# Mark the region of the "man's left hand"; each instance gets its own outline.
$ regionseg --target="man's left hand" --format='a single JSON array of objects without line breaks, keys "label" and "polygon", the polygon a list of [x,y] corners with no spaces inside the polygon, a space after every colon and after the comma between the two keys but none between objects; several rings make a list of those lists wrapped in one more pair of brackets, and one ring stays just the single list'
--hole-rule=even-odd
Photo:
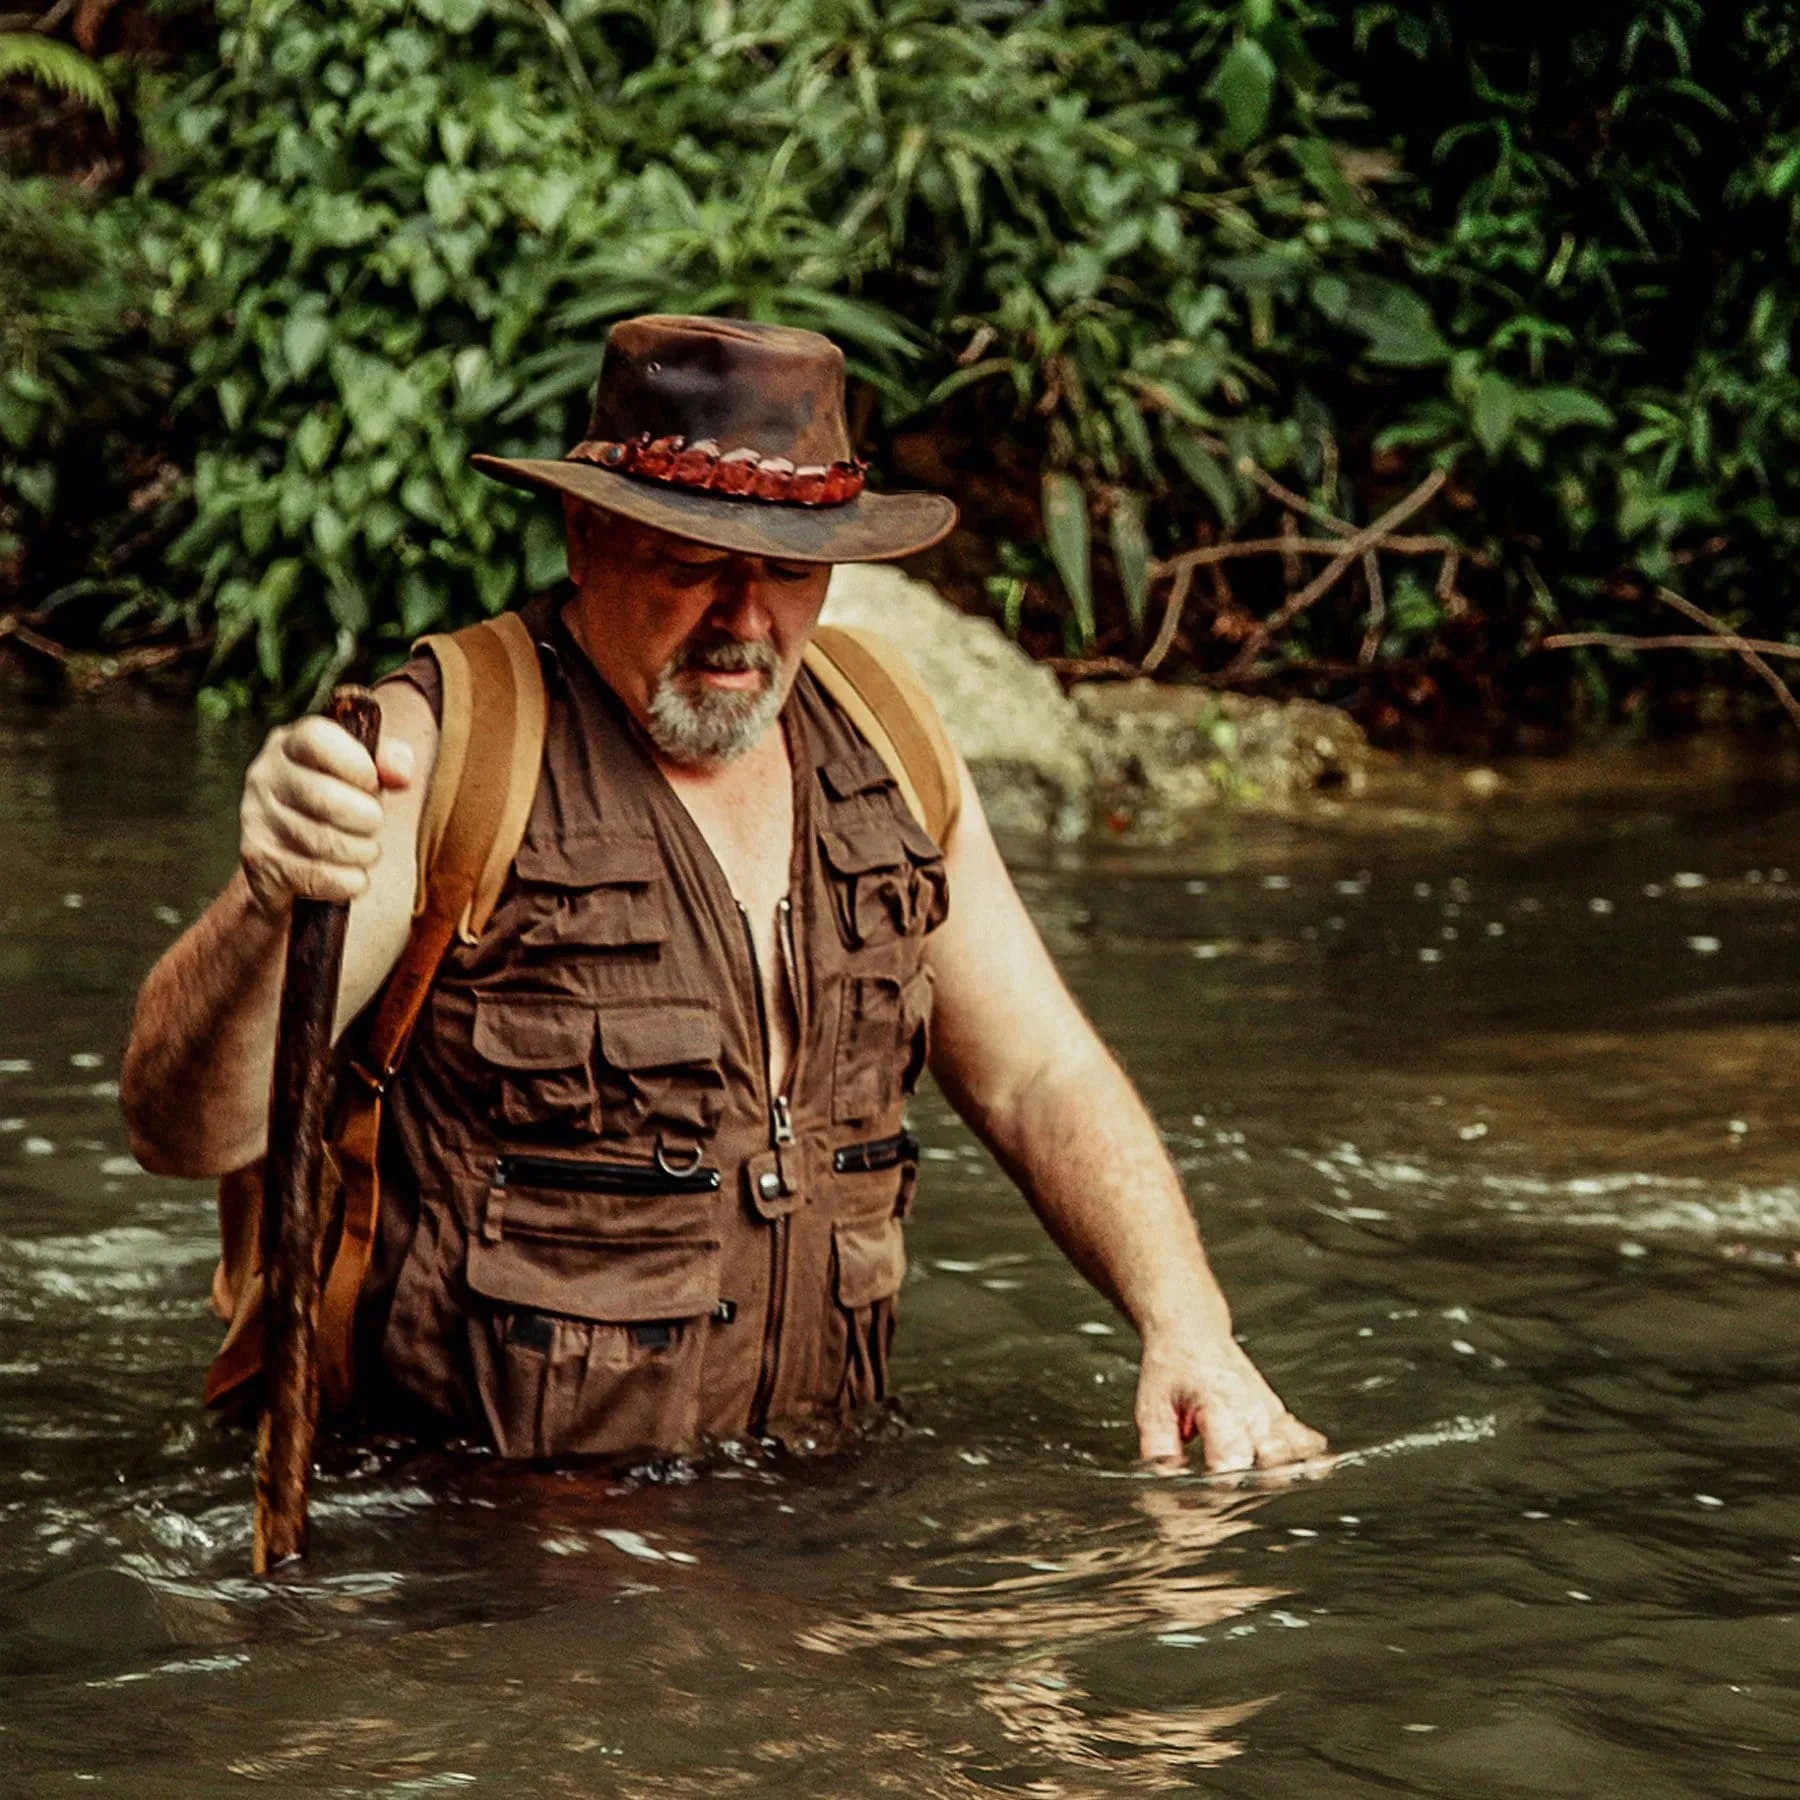
[{"label": "man's left hand", "polygon": [[1184,1462],[1186,1442],[1198,1437],[1209,1472],[1267,1468],[1319,1458],[1329,1450],[1326,1439],[1290,1413],[1237,1343],[1228,1337],[1216,1343],[1147,1340],[1143,1350],[1135,1408],[1141,1458],[1167,1466]]}]

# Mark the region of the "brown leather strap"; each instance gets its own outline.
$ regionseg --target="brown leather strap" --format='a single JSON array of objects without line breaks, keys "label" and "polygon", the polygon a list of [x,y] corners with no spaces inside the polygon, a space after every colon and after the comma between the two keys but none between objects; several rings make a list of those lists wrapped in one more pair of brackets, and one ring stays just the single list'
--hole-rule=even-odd
[{"label": "brown leather strap", "polygon": [[933,839],[942,844],[960,816],[961,789],[959,765],[934,704],[896,648],[876,634],[840,626],[818,627],[805,654],[805,664],[866,738],[893,775],[910,810]]},{"label": "brown leather strap", "polygon": [[378,1023],[386,1050],[366,1065],[352,1062],[332,1144],[340,1171],[343,1202],[340,1238],[322,1287],[317,1324],[317,1364],[322,1404],[328,1413],[348,1409],[354,1390],[354,1330],[357,1301],[372,1258],[381,1200],[378,1157],[382,1107],[387,1082],[398,1067],[444,954],[455,937],[456,919],[433,909],[417,922],[385,991]]}]

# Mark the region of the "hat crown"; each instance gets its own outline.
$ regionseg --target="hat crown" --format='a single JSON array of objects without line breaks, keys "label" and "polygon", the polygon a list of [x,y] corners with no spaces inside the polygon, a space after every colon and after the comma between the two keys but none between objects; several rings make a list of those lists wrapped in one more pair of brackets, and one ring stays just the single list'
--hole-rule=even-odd
[{"label": "hat crown", "polygon": [[620,321],[607,340],[588,430],[589,439],[625,442],[640,436],[716,442],[722,450],[748,449],[801,466],[846,462],[852,455],[844,408],[845,366],[841,350],[823,335],[791,327],[701,317],[651,315]]}]

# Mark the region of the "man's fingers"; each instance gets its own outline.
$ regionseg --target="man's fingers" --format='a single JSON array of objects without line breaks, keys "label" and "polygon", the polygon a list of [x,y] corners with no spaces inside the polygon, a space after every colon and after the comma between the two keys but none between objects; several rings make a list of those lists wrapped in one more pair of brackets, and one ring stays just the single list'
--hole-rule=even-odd
[{"label": "man's fingers", "polygon": [[1258,1447],[1257,1466],[1266,1468],[1321,1458],[1329,1453],[1329,1444],[1325,1436],[1288,1413],[1284,1414]]},{"label": "man's fingers", "polygon": [[348,732],[331,720],[315,715],[299,721],[287,728],[280,741],[286,760],[337,778],[371,794],[378,790],[379,782],[375,761]]},{"label": "man's fingers", "polygon": [[[369,891],[370,871],[380,859],[384,813],[378,764],[346,732],[329,720],[314,717],[273,733],[247,775],[241,814],[241,863],[257,905],[272,915],[280,915],[295,897],[347,904]],[[395,739],[384,754],[388,785],[402,785],[411,775],[411,748]]]},{"label": "man's fingers", "polygon": [[1144,1461],[1179,1467],[1185,1464],[1184,1438],[1177,1409],[1166,1396],[1151,1402],[1147,1397],[1138,1410],[1139,1456]]},{"label": "man's fingers", "polygon": [[343,829],[320,818],[278,805],[269,814],[269,826],[282,848],[308,861],[359,871],[371,869],[380,858],[381,846],[378,836]]},{"label": "man's fingers", "polygon": [[1205,1466],[1211,1473],[1249,1469],[1257,1464],[1257,1445],[1241,1414],[1215,1400],[1201,1413],[1200,1428]]},{"label": "man's fingers", "polygon": [[380,832],[383,816],[381,804],[374,794],[337,776],[288,759],[271,770],[266,790],[267,798],[301,816],[308,817],[349,833],[373,838]]}]

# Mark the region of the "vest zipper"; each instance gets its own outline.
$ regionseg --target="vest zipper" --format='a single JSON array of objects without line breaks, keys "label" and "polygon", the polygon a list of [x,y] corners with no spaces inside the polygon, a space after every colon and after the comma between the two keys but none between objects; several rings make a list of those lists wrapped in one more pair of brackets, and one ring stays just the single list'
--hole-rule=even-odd
[{"label": "vest zipper", "polygon": [[898,1135],[882,1139],[841,1146],[833,1150],[833,1170],[838,1173],[857,1173],[883,1171],[918,1159],[920,1147],[917,1138],[909,1131],[902,1130]]},{"label": "vest zipper", "polygon": [[[769,1304],[765,1323],[758,1380],[751,1407],[749,1429],[759,1436],[766,1426],[776,1380],[781,1322],[785,1307],[788,1221],[784,1213],[770,1222]],[[769,1068],[772,1046],[769,1019],[752,924],[742,901],[737,902],[749,962],[756,1007],[765,1084],[772,1091],[773,1083]],[[770,1142],[776,1151],[778,1168],[783,1161],[782,1152],[795,1142],[788,1095],[770,1092]],[[790,903],[785,897],[779,902],[783,956],[797,1015],[797,990],[793,985],[793,960]]]},{"label": "vest zipper", "polygon": [[721,1174],[717,1168],[703,1167],[672,1173],[652,1165],[600,1162],[526,1154],[506,1154],[496,1158],[495,1185],[503,1187],[515,1182],[528,1186],[582,1192],[632,1196],[717,1192],[721,1185]]}]

